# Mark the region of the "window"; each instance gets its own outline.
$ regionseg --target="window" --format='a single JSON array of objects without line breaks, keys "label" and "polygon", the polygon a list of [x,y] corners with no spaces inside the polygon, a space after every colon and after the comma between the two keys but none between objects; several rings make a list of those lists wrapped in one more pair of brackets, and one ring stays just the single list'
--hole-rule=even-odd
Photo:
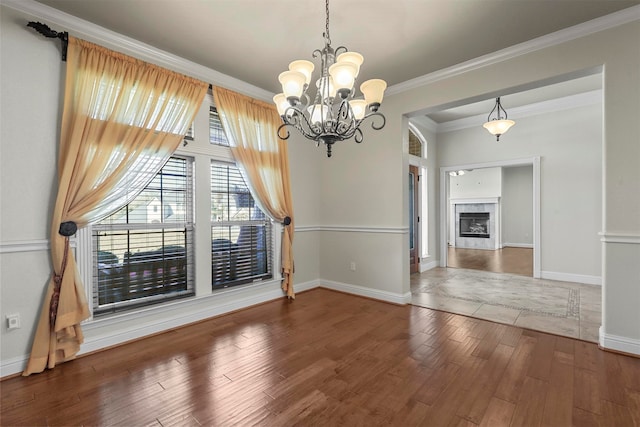
[{"label": "window", "polygon": [[225,163],[211,162],[211,215],[212,257],[212,288],[216,289],[255,281],[272,277],[272,263],[271,259],[272,247],[272,221],[257,207],[239,170],[235,165]]},{"label": "window", "polygon": [[194,141],[195,136],[194,129],[194,124],[192,123],[184,137],[183,147],[184,145],[185,147],[187,143],[193,141]]},{"label": "window", "polygon": [[155,177],[137,197],[124,207],[92,227],[93,263],[93,307],[94,315],[114,312],[129,308],[161,302],[166,300],[194,295],[193,264],[193,242],[192,161],[186,158],[172,157]]},{"label": "window", "polygon": [[422,143],[419,137],[410,129],[409,130],[409,154],[419,157],[422,157]]},{"label": "window", "polygon": [[209,114],[209,126],[210,144],[216,145],[229,146],[229,144],[224,132],[216,107],[211,106]]}]

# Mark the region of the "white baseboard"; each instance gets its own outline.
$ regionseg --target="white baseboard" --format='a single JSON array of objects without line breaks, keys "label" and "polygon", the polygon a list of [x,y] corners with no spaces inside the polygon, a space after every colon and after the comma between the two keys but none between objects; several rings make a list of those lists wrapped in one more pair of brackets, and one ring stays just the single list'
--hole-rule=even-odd
[{"label": "white baseboard", "polygon": [[320,282],[320,286],[325,288],[374,299],[401,305],[409,304],[411,301],[411,293],[400,294],[387,291],[384,291],[356,285],[321,279]]},{"label": "white baseboard", "polygon": [[545,271],[541,271],[540,278],[544,279],[578,283],[601,286],[602,284],[602,277],[600,276],[583,275],[567,273]]},{"label": "white baseboard", "polygon": [[28,355],[27,355],[1,361],[3,362],[0,365],[0,379],[1,379],[7,376],[17,374],[23,372],[26,366],[28,359]]},{"label": "white baseboard", "polygon": [[632,339],[628,338],[604,333],[603,327],[600,327],[599,332],[599,346],[605,349],[617,351],[640,356],[640,340]]},{"label": "white baseboard", "polygon": [[534,245],[531,243],[504,243],[503,242],[502,247],[507,247],[526,248],[534,248]]},{"label": "white baseboard", "polygon": [[430,270],[439,266],[439,261],[437,260],[432,260],[434,261],[425,262],[421,262],[420,265],[420,273]]},{"label": "white baseboard", "polygon": [[[78,355],[89,353],[125,343],[134,340],[227,313],[284,297],[284,293],[276,282],[261,288],[257,286],[252,286],[252,291],[248,294],[247,289],[231,288],[225,292],[230,293],[236,293],[237,297],[230,301],[217,303],[217,298],[221,293],[191,300],[183,300],[169,305],[152,308],[143,312],[118,316],[97,320],[83,325],[85,340]],[[29,354],[0,362],[0,378],[22,372],[26,366]],[[308,282],[295,284],[296,293],[318,287],[320,282],[316,280]],[[159,322],[155,320],[147,320],[149,315],[163,312],[163,320]],[[175,309],[179,304],[180,310]]]}]

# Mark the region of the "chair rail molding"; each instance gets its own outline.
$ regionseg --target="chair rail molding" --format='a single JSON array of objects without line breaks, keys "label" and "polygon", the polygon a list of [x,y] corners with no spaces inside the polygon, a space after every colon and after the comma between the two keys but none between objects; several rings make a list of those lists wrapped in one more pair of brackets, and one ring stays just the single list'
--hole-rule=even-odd
[{"label": "chair rail molding", "polygon": [[295,226],[295,232],[325,231],[336,232],[374,233],[373,234],[379,233],[388,234],[409,234],[409,226],[394,227],[384,226],[359,226],[319,225],[310,225],[308,226]]},{"label": "chair rail molding", "polygon": [[640,234],[632,233],[618,233],[600,232],[599,234],[601,237],[601,242],[606,243],[613,243],[636,244],[640,244]]}]

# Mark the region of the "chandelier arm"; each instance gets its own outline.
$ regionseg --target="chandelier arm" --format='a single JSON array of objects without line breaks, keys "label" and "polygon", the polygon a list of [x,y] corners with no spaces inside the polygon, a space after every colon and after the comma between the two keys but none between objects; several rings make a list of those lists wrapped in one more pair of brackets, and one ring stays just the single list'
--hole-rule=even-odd
[{"label": "chandelier arm", "polygon": [[378,130],[383,129],[386,123],[386,118],[382,113],[375,111],[377,112],[371,112],[364,116],[362,120],[360,121],[363,121],[371,117],[380,117],[382,121],[381,125],[377,126],[376,127],[375,120],[376,119],[372,119],[371,127],[375,130]]},{"label": "chandelier arm", "polygon": [[354,141],[359,144],[363,142],[363,134],[360,128],[358,126],[355,130],[354,135]]},{"label": "chandelier arm", "polygon": [[[290,136],[291,135],[287,128],[287,126],[291,126],[291,125],[285,122],[278,127],[277,132],[278,137],[283,140],[287,140]],[[286,132],[285,136],[282,136],[282,130],[286,131]]]},{"label": "chandelier arm", "polygon": [[[308,139],[317,140],[317,138],[323,134],[322,126],[314,126],[309,120],[306,115],[302,113],[302,111],[295,107],[290,107],[285,110],[285,114],[281,117],[284,123],[279,129],[285,126],[290,126],[296,129],[304,136]],[[291,115],[287,113],[292,112]]]},{"label": "chandelier arm", "polygon": [[336,57],[341,53],[348,52],[348,49],[344,46],[340,46],[336,48],[334,52]]}]

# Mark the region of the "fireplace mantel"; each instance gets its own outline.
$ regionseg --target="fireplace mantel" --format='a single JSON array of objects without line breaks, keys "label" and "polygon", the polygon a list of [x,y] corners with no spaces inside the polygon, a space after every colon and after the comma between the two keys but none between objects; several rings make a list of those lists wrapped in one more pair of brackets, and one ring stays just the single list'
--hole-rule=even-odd
[{"label": "fireplace mantel", "polygon": [[499,203],[501,197],[489,197],[487,198],[460,198],[450,199],[450,203],[454,205],[457,204],[495,204]]}]

